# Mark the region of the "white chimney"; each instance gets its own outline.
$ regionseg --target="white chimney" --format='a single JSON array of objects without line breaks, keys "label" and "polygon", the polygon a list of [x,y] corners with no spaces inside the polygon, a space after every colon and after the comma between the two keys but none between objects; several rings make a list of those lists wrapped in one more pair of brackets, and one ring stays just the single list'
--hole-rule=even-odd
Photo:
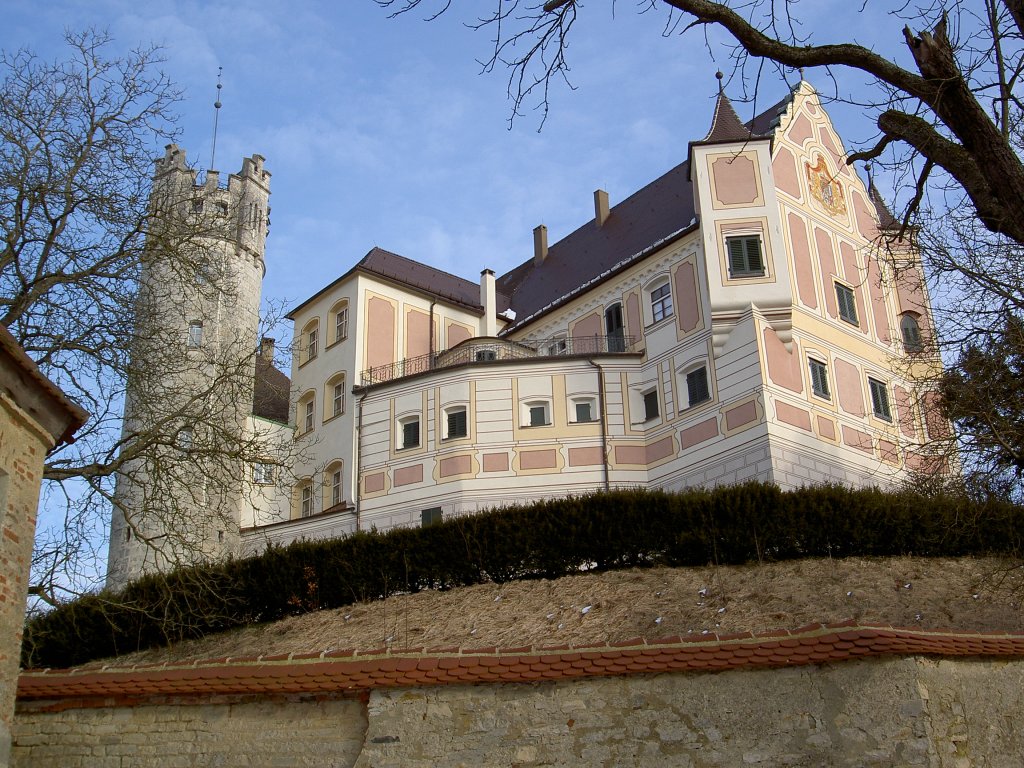
[{"label": "white chimney", "polygon": [[489,269],[485,269],[481,272],[480,293],[480,300],[484,312],[482,322],[481,335],[487,337],[496,337],[497,331],[495,273]]}]

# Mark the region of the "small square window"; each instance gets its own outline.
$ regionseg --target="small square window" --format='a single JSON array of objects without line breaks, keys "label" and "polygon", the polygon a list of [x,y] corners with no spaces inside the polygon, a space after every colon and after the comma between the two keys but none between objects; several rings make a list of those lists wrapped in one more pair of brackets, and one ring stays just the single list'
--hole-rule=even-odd
[{"label": "small square window", "polygon": [[420,443],[420,422],[418,418],[414,417],[401,421],[402,436],[401,448],[404,449],[419,447]]},{"label": "small square window", "polygon": [[852,289],[839,283],[835,283],[835,288],[838,306],[839,315],[841,319],[855,326],[859,325],[855,297]]},{"label": "small square window", "polygon": [[872,404],[873,415],[878,418],[887,421],[891,421],[892,419],[887,387],[885,383],[870,377],[868,380]]},{"label": "small square window", "polygon": [[468,433],[467,412],[465,408],[454,408],[446,412],[447,432],[446,436],[448,439],[455,438],[466,437]]},{"label": "small square window", "polygon": [[653,322],[658,322],[673,315],[673,307],[671,293],[669,283],[667,282],[651,291],[650,296],[652,315]]},{"label": "small square window", "polygon": [[496,360],[496,353],[494,349],[476,350],[475,357],[475,361],[480,362],[487,362]]},{"label": "small square window", "polygon": [[566,354],[568,345],[566,338],[556,338],[547,347],[546,354],[552,356],[558,356]]},{"label": "small square window", "polygon": [[181,429],[178,434],[177,443],[180,450],[185,451],[191,451],[194,445],[194,437],[192,429]]},{"label": "small square window", "polygon": [[539,426],[545,426],[549,424],[547,404],[534,404],[529,407],[529,425],[534,427]]},{"label": "small square window", "polygon": [[687,373],[686,378],[688,402],[688,406],[692,407],[700,403],[710,400],[711,396],[708,381],[707,368],[703,366]]},{"label": "small square window", "polygon": [[757,277],[765,275],[764,262],[762,257],[761,238],[757,235],[737,237],[726,237],[726,244],[730,277],[735,278]]},{"label": "small square window", "polygon": [[267,463],[259,462],[253,465],[253,482],[262,485],[269,485],[274,483],[274,465]]},{"label": "small square window", "polygon": [[658,394],[657,388],[643,394],[643,398],[645,417],[647,421],[660,417],[660,410]]},{"label": "small square window", "polygon": [[427,527],[441,523],[443,515],[441,507],[432,507],[421,511],[421,527]]},{"label": "small square window", "polygon": [[575,421],[578,423],[584,423],[594,421],[593,404],[590,400],[585,401],[579,401],[575,402]]},{"label": "small square window", "polygon": [[826,363],[813,359],[809,359],[809,368],[813,394],[824,399],[830,399],[830,393],[828,379],[827,367]]}]

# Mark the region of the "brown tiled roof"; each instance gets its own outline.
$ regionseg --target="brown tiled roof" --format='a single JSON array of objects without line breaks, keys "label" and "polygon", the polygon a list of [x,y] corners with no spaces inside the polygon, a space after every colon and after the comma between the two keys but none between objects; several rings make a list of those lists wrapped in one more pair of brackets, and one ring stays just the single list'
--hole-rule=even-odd
[{"label": "brown tiled roof", "polygon": [[257,356],[256,361],[255,380],[253,396],[253,415],[281,423],[287,424],[289,417],[289,400],[291,384],[289,377],[274,366],[272,359]]},{"label": "brown tiled roof", "polygon": [[499,278],[497,282],[498,288],[509,296],[518,324],[578,288],[587,284],[618,266],[623,266],[634,258],[645,254],[652,245],[661,242],[686,229],[693,223],[695,215],[692,185],[688,179],[688,163],[682,163],[612,208],[606,221],[601,227],[592,219],[566,237],[551,246],[546,258],[541,265],[535,265],[532,258]]},{"label": "brown tiled roof", "polygon": [[[0,325],[0,349],[8,359],[11,373],[16,373],[21,386],[32,387],[42,392],[66,417],[59,426],[51,418],[47,418],[45,408],[31,414],[39,423],[48,429],[55,428],[53,436],[56,446],[74,441],[74,433],[86,423],[89,413],[68,397],[63,391],[41,372],[36,364],[27,354],[5,325]],[[10,392],[12,399],[22,407],[28,407],[18,392]]]},{"label": "brown tiled roof", "polygon": [[[480,285],[452,274],[412,260],[397,254],[375,247],[358,263],[356,267],[435,296],[446,299],[471,309],[482,310],[480,302]],[[499,298],[499,310],[504,309]]]},{"label": "brown tiled roof", "polygon": [[[287,316],[290,320],[303,307],[357,271],[365,271],[433,296],[465,307],[478,312],[482,312],[480,301],[480,284],[405,257],[375,246],[358,262],[340,277],[292,309]],[[496,296],[498,313],[508,308],[508,299],[499,291]]]},{"label": "brown tiled roof", "polygon": [[873,183],[869,176],[868,195],[874,207],[879,220],[879,225],[882,230],[897,228],[901,225],[895,218],[889,209],[881,195]]},{"label": "brown tiled roof", "polygon": [[874,656],[914,655],[1024,658],[1024,635],[897,628],[881,625],[862,625],[851,621],[835,624],[814,624],[792,630],[724,635],[708,634],[648,640],[640,638],[603,645],[465,649],[449,648],[356,651],[338,650],[320,653],[217,659],[193,662],[75,670],[28,670],[19,675],[17,695],[19,700],[60,699],[64,706],[108,706],[113,702],[153,696],[320,693],[445,684],[507,683],[666,672],[700,672],[822,664]]},{"label": "brown tiled roof", "polygon": [[[509,330],[520,326],[543,310],[557,306],[585,286],[648,254],[677,235],[688,231],[695,220],[696,214],[688,162],[684,162],[613,207],[603,227],[591,220],[563,239],[550,246],[546,259],[538,266],[532,258],[499,278],[497,287],[510,297],[511,307],[517,314],[516,322]],[[743,126],[727,97],[719,95],[711,130],[702,143],[744,140],[770,132],[777,124],[778,118],[792,100],[791,93]]]},{"label": "brown tiled roof", "polygon": [[723,143],[738,141],[745,141],[753,135],[751,125],[744,125],[738,116],[730,101],[724,92],[720,92],[717,99],[711,126],[706,136],[698,142],[702,144]]}]

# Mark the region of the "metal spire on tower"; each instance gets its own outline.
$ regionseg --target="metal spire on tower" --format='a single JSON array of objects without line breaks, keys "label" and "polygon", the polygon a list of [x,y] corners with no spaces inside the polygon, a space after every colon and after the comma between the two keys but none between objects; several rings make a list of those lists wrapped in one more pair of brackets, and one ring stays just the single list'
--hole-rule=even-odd
[{"label": "metal spire on tower", "polygon": [[215,157],[217,136],[219,120],[219,111],[222,105],[220,98],[220,94],[222,87],[221,81],[223,68],[221,65],[218,69],[217,96],[214,103],[215,111],[215,117],[211,155],[210,169],[213,170],[216,168],[215,163]]}]

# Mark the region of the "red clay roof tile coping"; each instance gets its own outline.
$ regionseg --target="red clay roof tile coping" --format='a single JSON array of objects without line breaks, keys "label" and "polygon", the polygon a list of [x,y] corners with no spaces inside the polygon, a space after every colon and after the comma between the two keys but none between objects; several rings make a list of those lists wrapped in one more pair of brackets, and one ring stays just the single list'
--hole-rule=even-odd
[{"label": "red clay roof tile coping", "polygon": [[449,648],[357,651],[348,649],[310,653],[227,658],[65,670],[25,670],[18,680],[18,700],[62,700],[70,707],[107,706],[112,691],[125,698],[203,695],[345,693],[384,687],[500,682],[507,683],[666,672],[700,672],[819,664],[886,655],[974,656],[1024,658],[1024,634],[907,628],[849,622],[809,625],[792,630],[775,630],[761,633],[703,634],[592,645],[507,648]]}]

